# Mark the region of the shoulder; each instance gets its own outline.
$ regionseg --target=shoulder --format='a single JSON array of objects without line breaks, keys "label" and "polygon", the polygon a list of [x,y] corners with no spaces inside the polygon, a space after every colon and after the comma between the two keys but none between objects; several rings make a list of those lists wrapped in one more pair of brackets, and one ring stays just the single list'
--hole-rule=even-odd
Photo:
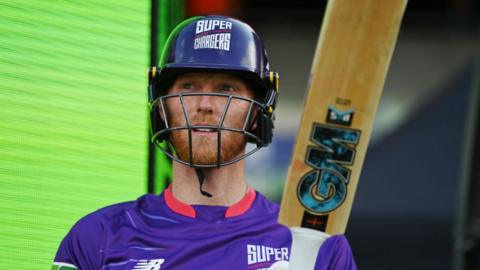
[{"label": "shoulder", "polygon": [[136,204],[136,201],[129,201],[108,206],[104,207],[93,212],[81,218],[72,228],[68,234],[75,234],[75,235],[84,233],[89,232],[90,235],[93,232],[104,232],[104,230],[108,229],[117,224],[121,221],[128,221],[128,216],[124,216],[128,213],[128,211],[134,208]]},{"label": "shoulder", "polygon": [[106,238],[114,232],[116,227],[124,225],[129,222],[128,217],[128,211],[136,206],[136,201],[131,201],[108,206],[95,211],[83,217],[74,224],[62,241],[55,257],[55,264],[62,264],[73,265],[80,269],[98,269],[101,263],[103,245]]},{"label": "shoulder", "polygon": [[356,266],[351,248],[349,243],[347,239],[344,235],[332,235],[327,239],[321,247],[318,254],[315,269],[346,269],[350,270],[357,269]]},{"label": "shoulder", "polygon": [[349,242],[345,236],[341,234],[337,234],[339,235],[333,235],[331,236],[325,241],[324,246],[325,248],[337,250],[338,249],[346,248],[350,248]]}]

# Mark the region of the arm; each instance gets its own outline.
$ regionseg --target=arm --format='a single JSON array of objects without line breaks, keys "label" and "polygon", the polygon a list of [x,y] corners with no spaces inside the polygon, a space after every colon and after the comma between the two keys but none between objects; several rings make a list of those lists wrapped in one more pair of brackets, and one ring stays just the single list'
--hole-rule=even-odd
[{"label": "arm", "polygon": [[52,269],[57,270],[92,269],[99,269],[101,265],[101,254],[100,252],[104,236],[103,227],[100,222],[96,219],[94,215],[88,215],[77,222],[63,240],[60,245],[54,260]]},{"label": "arm", "polygon": [[327,269],[338,270],[355,270],[357,269],[350,246],[346,238],[342,235],[337,235],[331,236],[322,232],[305,228],[291,228],[292,236],[292,245],[289,263],[279,262],[271,266],[270,270],[323,270]]},{"label": "arm", "polygon": [[315,265],[315,270],[331,269],[336,270],[356,270],[357,268],[353,255],[351,248],[345,236],[341,235],[333,235],[323,244],[318,253]]}]

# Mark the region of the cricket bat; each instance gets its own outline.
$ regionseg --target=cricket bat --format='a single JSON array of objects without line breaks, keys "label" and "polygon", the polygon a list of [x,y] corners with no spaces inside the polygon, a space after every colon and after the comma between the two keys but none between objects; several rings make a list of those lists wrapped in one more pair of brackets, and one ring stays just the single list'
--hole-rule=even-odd
[{"label": "cricket bat", "polygon": [[308,92],[284,189],[278,222],[290,227],[310,228],[328,234],[341,234],[345,231],[371,133],[376,113],[407,0],[330,0],[327,5],[319,39],[317,45],[309,79]]}]

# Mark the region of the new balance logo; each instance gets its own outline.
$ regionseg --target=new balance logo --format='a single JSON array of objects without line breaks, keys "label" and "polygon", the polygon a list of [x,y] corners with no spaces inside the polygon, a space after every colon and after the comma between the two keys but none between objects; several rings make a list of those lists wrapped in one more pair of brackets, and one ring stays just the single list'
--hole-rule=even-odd
[{"label": "new balance logo", "polygon": [[152,259],[150,260],[139,260],[132,270],[159,270],[164,262],[166,260],[162,259]]}]

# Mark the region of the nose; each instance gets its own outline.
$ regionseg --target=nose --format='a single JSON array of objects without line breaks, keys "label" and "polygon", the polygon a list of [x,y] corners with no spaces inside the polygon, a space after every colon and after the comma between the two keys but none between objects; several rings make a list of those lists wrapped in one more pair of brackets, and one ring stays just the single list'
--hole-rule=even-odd
[{"label": "nose", "polygon": [[[209,113],[213,113],[213,107],[214,109],[213,103],[213,99],[211,99],[215,97],[209,95],[201,95],[197,97],[198,99],[198,103],[197,112]],[[208,94],[208,92],[204,92],[202,93],[206,93]]]},{"label": "nose", "polygon": [[204,84],[199,92],[206,95],[200,95],[196,97],[197,99],[197,112],[209,113],[213,113],[214,109],[214,96],[208,95],[214,92],[212,85],[208,84]]}]

